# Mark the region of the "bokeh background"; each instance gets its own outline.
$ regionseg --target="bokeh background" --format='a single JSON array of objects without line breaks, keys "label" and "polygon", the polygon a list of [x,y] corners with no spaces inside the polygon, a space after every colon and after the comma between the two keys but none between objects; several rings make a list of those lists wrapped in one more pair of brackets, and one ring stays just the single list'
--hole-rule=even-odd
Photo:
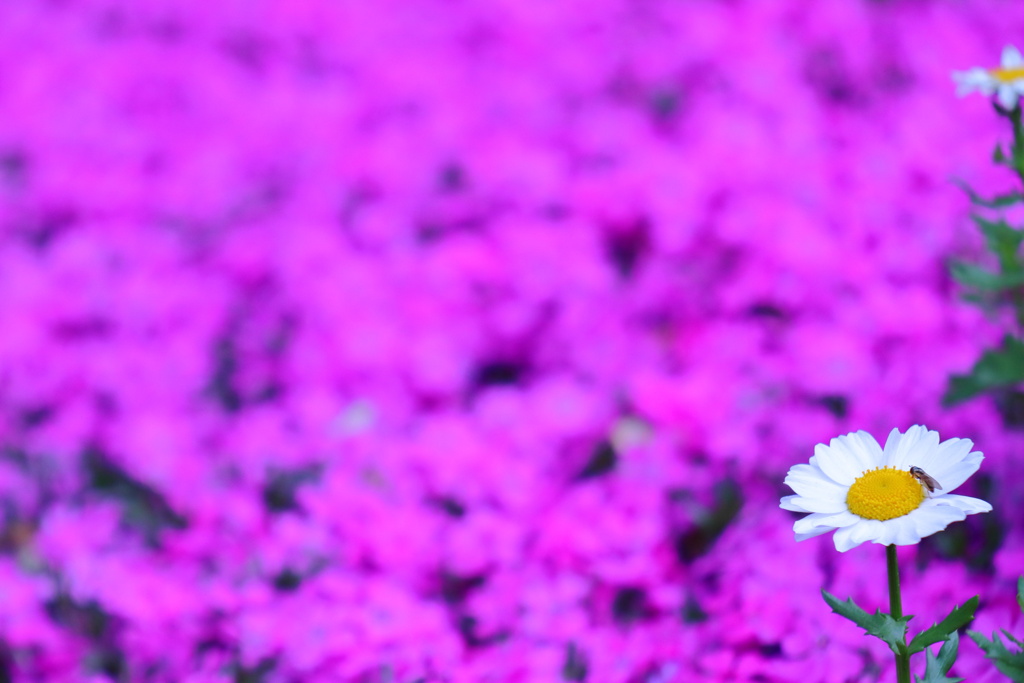
[{"label": "bokeh background", "polygon": [[[1024,4],[959,0],[559,0],[276,0],[3,0],[0,20],[0,680],[35,682],[473,682],[868,681],[893,679],[891,653],[826,608],[820,587],[872,609],[885,605],[884,550],[871,544],[839,555],[828,536],[795,544],[792,515],[777,508],[786,469],[809,458],[814,444],[857,428],[884,435],[917,423],[975,441],[988,458],[964,492],[990,499],[996,508],[904,550],[905,606],[918,630],[974,594],[983,596],[975,629],[1022,628],[1012,594],[1024,564],[1020,514],[1022,442],[1014,412],[985,398],[948,410],[939,405],[950,372],[964,372],[1005,327],[963,302],[946,269],[952,258],[983,258],[958,178],[984,191],[1004,190],[1013,180],[990,165],[991,146],[1006,132],[984,97],[956,98],[950,70],[997,63],[1002,46],[1024,36]],[[966,637],[956,672],[975,683],[999,679]]]}]

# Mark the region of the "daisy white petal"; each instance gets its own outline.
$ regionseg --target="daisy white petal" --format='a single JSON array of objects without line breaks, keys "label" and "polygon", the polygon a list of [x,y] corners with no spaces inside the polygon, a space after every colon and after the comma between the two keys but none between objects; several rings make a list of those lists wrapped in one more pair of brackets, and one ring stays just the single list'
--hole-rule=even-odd
[{"label": "daisy white petal", "polygon": [[894,459],[896,453],[903,438],[903,434],[896,428],[893,428],[887,437],[884,447],[882,460],[886,465],[890,465]]},{"label": "daisy white petal", "polygon": [[820,514],[835,514],[844,510],[845,506],[841,508],[831,501],[822,499],[809,499],[794,495],[783,497],[780,502],[780,508],[791,511],[798,512]]},{"label": "daisy white petal", "polygon": [[955,71],[952,75],[953,79],[957,84],[957,95],[962,96],[976,91],[980,91],[984,94],[992,94],[994,91],[993,80],[986,69],[980,68],[973,68],[966,71]]},{"label": "daisy white petal", "polygon": [[875,466],[882,452],[881,448],[875,439],[865,431],[859,431],[841,438],[832,439],[829,445],[830,449],[834,451],[854,468],[855,474]]},{"label": "daisy white petal", "polygon": [[785,510],[797,512],[802,512],[806,513],[811,511],[806,509],[799,504],[799,496],[795,495],[790,495],[782,498],[780,502],[780,507]]},{"label": "daisy white petal", "polygon": [[857,524],[839,529],[834,536],[835,548],[841,552],[845,552],[850,549],[880,536],[883,532],[884,528],[881,521],[861,519]]},{"label": "daisy white petal", "polygon": [[[894,429],[886,443],[887,465],[900,469],[907,469],[915,465],[920,466],[919,461],[937,448],[939,444],[939,438],[937,432],[930,431],[919,425],[913,425],[902,436]],[[892,447],[890,450],[890,442],[894,442]]]},{"label": "daisy white petal", "polygon": [[916,453],[917,462],[913,464],[926,470],[936,476],[944,474],[945,470],[962,462],[971,452],[974,443],[968,439],[953,438],[945,441],[934,448],[923,450]]},{"label": "daisy white petal", "polygon": [[843,528],[857,523],[861,518],[847,511],[830,514],[815,513],[794,522],[794,532],[798,534],[802,534],[807,532],[816,527]]},{"label": "daisy white petal", "polygon": [[783,482],[794,490],[798,495],[813,496],[834,496],[841,495],[844,489],[841,485],[834,482],[820,471],[807,465],[797,465],[790,470]]},{"label": "daisy white petal", "polygon": [[810,497],[798,496],[789,504],[801,507],[804,511],[812,513],[833,514],[846,511],[847,507],[846,503],[840,498],[824,496],[814,497]]},{"label": "daisy white petal", "polygon": [[[963,467],[965,462],[975,463],[975,472],[983,459],[980,453],[972,453],[973,442],[968,439],[950,439],[941,443],[937,449],[929,452],[920,454],[920,461],[914,464],[924,469],[941,482],[945,491],[951,490],[946,482],[951,479],[953,471]],[[955,485],[960,485],[961,481]]]},{"label": "daisy white petal", "polygon": [[833,481],[838,484],[847,486],[852,484],[858,473],[858,460],[849,456],[847,449],[837,448],[837,439],[833,439],[829,445],[819,444],[815,448],[816,465]]},{"label": "daisy white petal", "polygon": [[1015,85],[1005,84],[999,86],[996,93],[996,99],[1003,108],[1008,109],[1012,109],[1016,106],[1019,96],[1018,88]]},{"label": "daisy white petal", "polygon": [[820,527],[817,527],[806,533],[796,533],[795,537],[797,541],[805,540],[819,536],[829,532],[833,530],[833,527],[827,526]]},{"label": "daisy white petal", "polygon": [[931,501],[934,506],[949,506],[958,508],[968,514],[973,514],[989,512],[992,510],[992,506],[986,501],[973,497],[958,495],[945,495]]},{"label": "daisy white petal", "polygon": [[[852,538],[853,531],[855,527],[851,526],[837,530],[833,538],[836,549],[840,552],[845,552],[855,547],[861,543],[859,542],[854,542]],[[801,540],[798,536],[797,540]]]},{"label": "daisy white petal", "polygon": [[975,460],[971,460],[959,463],[952,467],[940,469],[932,469],[926,470],[942,485],[942,492],[944,495],[952,492],[960,486],[971,476],[979,470],[981,458]]},{"label": "daisy white petal", "polygon": [[885,538],[881,540],[886,545],[890,544],[901,545],[910,545],[918,543],[922,538],[912,518],[908,515],[907,516],[896,518],[882,523],[886,531]]},{"label": "daisy white petal", "polygon": [[873,535],[869,540],[875,543],[888,545],[892,543],[894,538],[898,537],[900,529],[898,525],[893,525],[892,522],[896,520],[887,520],[880,523],[881,525],[876,535]]},{"label": "daisy white petal", "polygon": [[964,520],[967,515],[966,511],[954,506],[942,506],[936,505],[923,507],[919,511],[916,521],[916,525],[922,537],[928,536],[944,529],[951,523]]},{"label": "daisy white petal", "polygon": [[1011,68],[1024,66],[1024,58],[1019,50],[1014,46],[1008,45],[1004,47],[1001,56],[1001,68]]}]

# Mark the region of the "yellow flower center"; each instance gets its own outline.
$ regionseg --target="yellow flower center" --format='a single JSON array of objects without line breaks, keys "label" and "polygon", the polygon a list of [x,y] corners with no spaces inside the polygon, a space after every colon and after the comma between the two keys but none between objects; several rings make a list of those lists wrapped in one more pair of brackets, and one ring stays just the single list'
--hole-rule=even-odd
[{"label": "yellow flower center", "polygon": [[989,74],[995,79],[1001,83],[1010,83],[1024,78],[1024,67],[1013,67],[1011,68],[998,68],[989,70]]},{"label": "yellow flower center", "polygon": [[925,498],[923,486],[908,471],[888,467],[869,470],[856,479],[849,489],[846,502],[850,511],[863,518],[885,521],[908,514],[919,507]]}]

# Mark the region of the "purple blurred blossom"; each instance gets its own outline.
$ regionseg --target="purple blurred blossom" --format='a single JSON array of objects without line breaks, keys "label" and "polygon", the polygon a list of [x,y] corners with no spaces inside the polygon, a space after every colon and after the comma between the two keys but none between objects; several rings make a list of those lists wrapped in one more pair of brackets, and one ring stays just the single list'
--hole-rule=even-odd
[{"label": "purple blurred blossom", "polygon": [[[1021,10],[941,2],[855,2],[808,8],[794,1],[497,3],[408,0],[386,9],[362,2],[206,3],[11,0],[0,11],[0,324],[0,670],[15,681],[511,681],[869,681],[889,674],[890,660],[826,611],[817,592],[822,585],[880,607],[885,589],[866,561],[825,559],[814,544],[791,544],[788,519],[771,504],[786,468],[829,434],[926,422],[983,443],[1000,499],[1014,500],[1022,440],[984,400],[947,412],[938,405],[948,373],[963,371],[1000,333],[999,323],[958,302],[944,265],[980,249],[952,176],[995,191],[1009,182],[985,161],[999,125],[982,99],[956,100],[949,70],[986,62],[1024,26]],[[933,608],[983,594],[978,626],[1016,628],[1006,595],[1019,567],[1020,522],[1006,518],[1002,547],[984,549],[992,530],[973,527],[964,547],[992,556],[968,570],[942,547],[921,546],[926,570],[909,569],[907,605],[923,624]],[[987,665],[965,640],[958,674],[983,681]]]}]

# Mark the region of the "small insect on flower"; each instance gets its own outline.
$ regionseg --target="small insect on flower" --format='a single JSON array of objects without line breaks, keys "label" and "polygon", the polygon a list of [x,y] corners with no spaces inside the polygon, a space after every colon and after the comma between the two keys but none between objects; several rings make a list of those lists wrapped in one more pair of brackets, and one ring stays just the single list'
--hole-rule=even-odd
[{"label": "small insect on flower", "polygon": [[929,493],[933,493],[936,489],[943,490],[943,487],[932,477],[925,472],[922,468],[915,466],[911,466],[909,469],[909,473],[927,489]]}]

